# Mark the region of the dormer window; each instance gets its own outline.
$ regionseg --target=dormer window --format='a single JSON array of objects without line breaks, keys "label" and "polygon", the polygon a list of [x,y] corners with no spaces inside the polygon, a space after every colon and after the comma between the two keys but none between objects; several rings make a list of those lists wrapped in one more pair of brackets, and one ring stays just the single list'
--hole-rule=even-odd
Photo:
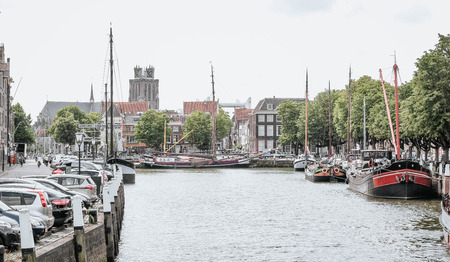
[{"label": "dormer window", "polygon": [[267,110],[273,110],[273,104],[267,104]]}]

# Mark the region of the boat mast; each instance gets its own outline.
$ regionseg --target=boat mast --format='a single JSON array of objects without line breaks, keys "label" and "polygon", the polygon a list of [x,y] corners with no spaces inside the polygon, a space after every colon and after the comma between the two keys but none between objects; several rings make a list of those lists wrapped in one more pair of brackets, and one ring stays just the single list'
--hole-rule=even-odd
[{"label": "boat mast", "polygon": [[216,123],[215,116],[217,108],[216,109],[215,98],[214,79],[214,71],[212,63],[211,64],[211,70],[212,88],[213,106],[212,118],[213,126],[213,132],[212,137],[213,137],[212,141],[213,147],[213,155],[215,159],[216,153]]},{"label": "boat mast", "polygon": [[397,159],[400,159],[400,148],[399,129],[399,110],[398,95],[397,76],[398,67],[396,63],[396,57],[394,52],[394,66],[393,66],[395,77],[395,101],[396,119],[396,139],[397,139],[396,143]]},{"label": "boat mast", "polygon": [[111,130],[110,135],[110,144],[111,142],[110,151],[110,157],[114,156],[114,142],[113,136],[114,138],[114,132],[113,109],[114,105],[113,100],[113,40],[112,27],[110,27],[110,79],[110,115],[111,121],[110,126]]},{"label": "boat mast", "polygon": [[305,101],[305,156],[308,156],[308,140],[307,142],[308,135],[307,130],[308,132],[308,70],[306,70],[306,84]]},{"label": "boat mast", "polygon": [[330,80],[329,83],[329,92],[328,96],[329,112],[329,149],[328,151],[330,157],[332,153],[331,144],[331,97],[330,84]]},{"label": "boat mast", "polygon": [[350,66],[349,72],[349,76],[348,95],[348,115],[347,132],[347,161],[350,161],[350,128],[351,110],[351,68]]},{"label": "boat mast", "polygon": [[[390,111],[387,98],[386,92],[384,84],[384,82],[382,74],[382,70],[380,68],[379,70],[380,74],[381,82],[383,89],[384,96],[388,117],[391,133],[392,139],[392,143],[395,145],[396,143],[396,141],[394,133],[393,126],[391,118]],[[395,146],[395,148],[396,154],[397,152],[397,146]]]},{"label": "boat mast", "polygon": [[365,101],[365,97],[364,95],[363,104],[363,150],[367,149],[366,148],[366,110]]},{"label": "boat mast", "polygon": [[108,105],[107,88],[107,83],[105,83],[105,139],[106,144],[105,157],[105,162],[108,158],[108,118],[107,109]]}]

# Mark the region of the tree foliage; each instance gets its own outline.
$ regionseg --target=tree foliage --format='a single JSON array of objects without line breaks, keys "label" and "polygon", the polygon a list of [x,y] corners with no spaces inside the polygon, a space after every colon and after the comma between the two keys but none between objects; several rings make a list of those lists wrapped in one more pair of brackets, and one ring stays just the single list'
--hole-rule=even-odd
[{"label": "tree foliage", "polygon": [[196,111],[189,115],[186,120],[183,133],[185,135],[192,130],[194,130],[186,139],[190,144],[194,144],[198,149],[203,150],[209,150],[212,138],[212,119],[211,115],[201,111]]},{"label": "tree foliage", "polygon": [[216,140],[220,140],[228,136],[233,125],[233,123],[227,111],[226,113],[222,108],[219,108],[219,112],[217,116],[216,117]]},{"label": "tree foliage", "polygon": [[35,142],[35,136],[32,130],[31,129],[31,122],[32,122],[30,113],[27,116],[22,106],[18,103],[12,106],[12,110],[14,113],[14,128],[15,126],[14,135],[14,142],[17,143],[22,143],[31,144]]},{"label": "tree foliage", "polygon": [[278,115],[281,119],[281,125],[282,123],[281,132],[281,136],[278,141],[282,145],[293,145],[295,154],[298,154],[298,150],[304,140],[300,140],[299,137],[300,128],[298,124],[298,121],[301,116],[304,116],[304,103],[298,103],[291,100],[284,100],[278,107]]},{"label": "tree foliage", "polygon": [[[168,124],[170,119],[167,115],[161,112],[157,112],[154,110],[149,110],[141,116],[140,121],[135,127],[135,139],[140,142],[145,143],[149,147],[155,148],[159,148],[163,144],[164,140],[164,126]],[[170,136],[172,133],[172,129],[166,127],[166,137]]]},{"label": "tree foliage", "polygon": [[58,111],[54,119],[54,122],[47,132],[52,135],[57,143],[74,144],[75,140],[75,133],[79,131],[78,124],[94,124],[98,122],[101,117],[99,113],[90,113],[89,115],[82,111],[76,106],[72,105],[63,108]]}]

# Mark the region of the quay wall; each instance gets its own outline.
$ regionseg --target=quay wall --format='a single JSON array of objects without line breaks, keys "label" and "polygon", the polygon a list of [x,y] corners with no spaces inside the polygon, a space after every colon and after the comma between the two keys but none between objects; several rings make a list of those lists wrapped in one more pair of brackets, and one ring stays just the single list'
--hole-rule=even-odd
[{"label": "quay wall", "polygon": [[265,159],[255,159],[251,160],[251,165],[255,166],[256,167],[289,167],[293,168],[293,161],[295,160],[288,158],[267,158]]},{"label": "quay wall", "polygon": [[[103,216],[99,214],[99,220],[97,224],[92,224],[85,228],[86,253],[87,261],[100,262],[106,261],[106,251],[105,234],[103,220]],[[57,262],[76,262],[74,248],[73,234],[71,234],[43,248],[36,250],[36,261]]]}]

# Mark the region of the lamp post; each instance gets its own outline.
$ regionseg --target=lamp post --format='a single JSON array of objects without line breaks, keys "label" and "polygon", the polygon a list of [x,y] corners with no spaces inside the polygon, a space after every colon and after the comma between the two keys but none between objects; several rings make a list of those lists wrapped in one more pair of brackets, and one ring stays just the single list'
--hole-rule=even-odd
[{"label": "lamp post", "polygon": [[78,146],[78,154],[79,162],[78,175],[80,175],[81,165],[81,145],[83,142],[83,133],[79,132],[78,132],[74,135],[76,135],[76,142]]},{"label": "lamp post", "polygon": [[95,151],[94,150],[95,146],[95,142],[96,142],[94,138],[93,137],[91,142],[92,142],[91,152],[93,157],[93,161],[95,161]]}]

